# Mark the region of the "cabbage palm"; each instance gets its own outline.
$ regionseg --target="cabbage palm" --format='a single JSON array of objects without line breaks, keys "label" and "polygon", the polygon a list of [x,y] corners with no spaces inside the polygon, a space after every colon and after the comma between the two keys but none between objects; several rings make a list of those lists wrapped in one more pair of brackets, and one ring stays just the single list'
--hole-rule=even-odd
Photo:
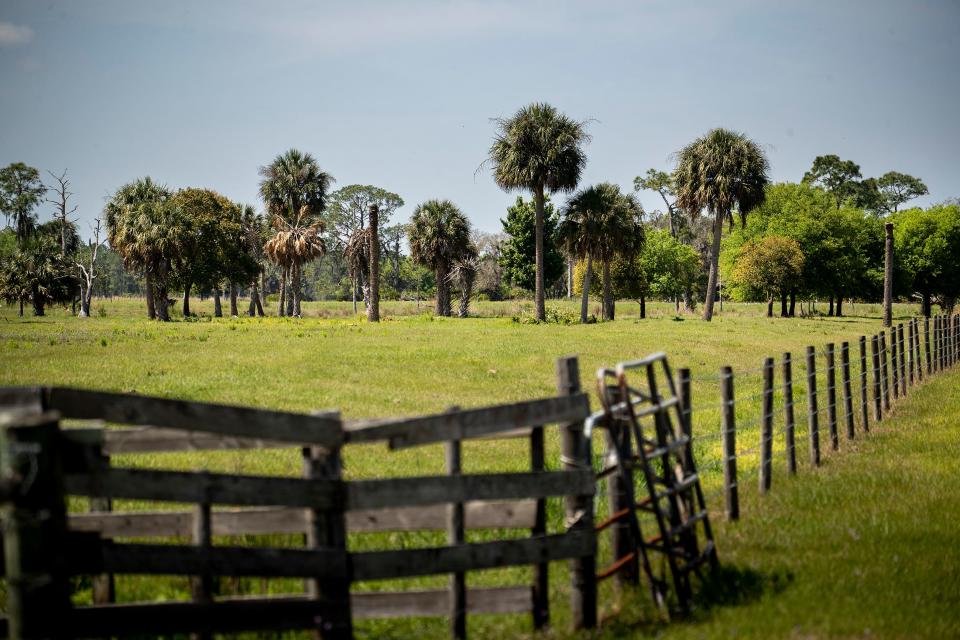
[{"label": "cabbage palm", "polygon": [[468,255],[471,246],[470,237],[470,223],[461,210],[448,200],[429,200],[417,206],[411,218],[408,235],[412,259],[419,264],[433,269],[436,276],[437,297],[436,304],[436,316],[449,316],[451,312],[449,285],[449,273],[455,261]]},{"label": "cabbage palm", "polygon": [[[278,315],[284,315],[284,297],[288,298],[288,310],[295,315],[300,316],[300,276],[303,263],[325,252],[325,248],[320,234],[324,230],[320,217],[326,205],[326,201],[333,178],[321,170],[313,155],[295,149],[291,149],[276,157],[270,165],[260,168],[259,172],[261,176],[260,192],[275,232],[271,247],[267,252],[268,257],[281,266],[281,297]],[[285,292],[288,277],[290,282],[290,293]]]},{"label": "cabbage palm", "polygon": [[581,307],[581,322],[587,322],[588,298],[593,259],[603,262],[603,319],[612,321],[615,315],[614,300],[611,283],[610,264],[618,256],[634,256],[640,249],[643,242],[643,231],[640,222],[642,211],[632,194],[623,194],[616,184],[603,183],[578,191],[569,202],[558,230],[559,235],[569,253],[587,260],[584,276]]},{"label": "cabbage palm", "polygon": [[547,103],[533,103],[522,108],[511,117],[494,120],[499,127],[489,152],[496,184],[506,191],[524,190],[532,193],[535,206],[535,261],[536,267],[535,286],[536,318],[541,321],[545,319],[544,284],[544,209],[545,193],[568,192],[576,188],[586,161],[582,145],[590,139],[585,130],[585,123],[572,120]]},{"label": "cabbage palm", "polygon": [[680,150],[674,178],[678,206],[695,220],[705,209],[713,218],[713,234],[708,283],[703,318],[708,321],[712,319],[717,284],[719,251],[724,221],[733,226],[733,210],[737,207],[742,224],[750,211],[763,202],[768,178],[769,163],[761,148],[743,134],[717,128]]},{"label": "cabbage palm", "polygon": [[449,283],[459,288],[460,292],[460,301],[458,315],[461,319],[469,316],[469,305],[477,274],[480,268],[480,260],[477,247],[471,242],[464,254],[453,263],[447,277]]},{"label": "cabbage palm", "polygon": [[187,224],[181,211],[170,203],[171,193],[167,187],[145,177],[123,186],[111,197],[104,209],[109,243],[122,259],[126,267],[143,273],[146,281],[148,317],[169,321],[167,292],[172,268],[177,257]]}]

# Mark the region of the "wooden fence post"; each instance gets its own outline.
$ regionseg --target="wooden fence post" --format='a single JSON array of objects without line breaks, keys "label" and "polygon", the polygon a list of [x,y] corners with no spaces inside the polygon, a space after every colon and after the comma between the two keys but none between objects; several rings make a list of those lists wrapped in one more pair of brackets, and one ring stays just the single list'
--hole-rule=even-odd
[{"label": "wooden fence post", "polygon": [[921,334],[919,322],[916,318],[913,319],[914,333],[914,356],[916,367],[916,376],[918,383],[923,381],[923,363],[921,343]]},{"label": "wooden fence post", "polygon": [[889,370],[888,363],[888,356],[886,340],[886,332],[882,330],[879,334],[881,359],[881,379],[883,394],[883,405],[885,411],[890,411],[890,406]]},{"label": "wooden fence post", "polygon": [[867,362],[867,357],[866,336],[860,336],[859,341],[860,369],[860,391],[861,401],[860,405],[861,411],[862,427],[864,432],[869,432],[868,389]]},{"label": "wooden fence post", "polygon": [[895,326],[890,326],[890,356],[892,379],[892,388],[894,400],[898,399],[900,395],[899,377],[898,350],[897,332]]},{"label": "wooden fence post", "polygon": [[826,348],[827,364],[826,368],[827,382],[827,405],[828,425],[832,450],[839,450],[839,444],[837,418],[836,370],[835,353],[835,347],[834,343],[828,343]]},{"label": "wooden fence post", "polygon": [[[205,553],[209,552],[212,546],[212,523],[211,504],[208,500],[194,505],[192,537],[193,544]],[[213,602],[214,578],[210,573],[204,573],[199,575],[191,577],[191,594],[193,602],[200,604],[208,604]],[[190,637],[194,640],[208,640],[213,637],[212,633],[207,631],[191,633]]]},{"label": "wooden fence post", "polygon": [[[533,571],[533,610],[532,614],[534,629],[541,630],[549,624],[549,564],[544,562],[534,566]],[[544,426],[537,426],[532,429],[530,439],[531,472],[545,472]],[[546,498],[541,498],[537,501],[535,521],[531,531],[532,536],[541,536],[546,535]]]},{"label": "wooden fence post", "polygon": [[939,316],[933,316],[933,368],[934,372],[938,372],[940,368],[940,320]]},{"label": "wooden fence post", "polygon": [[792,367],[791,353],[786,351],[783,355],[783,385],[785,433],[785,441],[787,468],[789,474],[795,475],[797,470],[795,447],[795,418],[793,394]]},{"label": "wooden fence post", "polygon": [[[115,602],[115,579],[113,574],[101,574],[92,577],[92,599],[94,604],[98,605],[109,604]],[[89,508],[90,512],[108,512],[112,511],[112,500],[109,498],[99,498],[95,497],[90,499],[90,503]],[[108,468],[111,462],[109,455],[102,455],[100,462],[104,468]]]},{"label": "wooden fence post", "polygon": [[[449,621],[451,636],[459,640],[466,638],[466,624],[467,612],[465,572],[460,571],[450,574],[449,591]],[[448,542],[450,547],[465,544],[465,531],[464,508],[463,503],[448,504],[448,520],[447,524]],[[451,440],[446,443],[446,459],[447,475],[452,476],[459,476],[461,472],[461,457],[462,449],[460,440]],[[535,587],[534,592],[534,619],[537,619],[536,609],[539,604]]]},{"label": "wooden fence post", "polygon": [[882,389],[879,344],[879,336],[874,334],[871,338],[871,343],[873,367],[874,392],[873,396],[874,400],[875,418],[875,422],[880,422],[883,416],[882,407]]},{"label": "wooden fence post", "polygon": [[816,354],[815,347],[809,345],[806,350],[807,382],[808,417],[810,451],[811,465],[816,467],[820,466],[819,421],[817,395],[816,368]]},{"label": "wooden fence post", "polygon": [[915,339],[914,326],[913,318],[908,321],[908,351],[910,356],[908,369],[909,385],[912,387],[915,383],[914,371],[916,364],[916,352],[914,343]]},{"label": "wooden fence post", "polygon": [[768,357],[764,360],[763,369],[762,425],[761,431],[760,454],[760,470],[759,475],[760,493],[764,494],[768,492],[771,486],[772,476],[773,405],[774,362],[772,357]]},{"label": "wooden fence post", "polygon": [[3,541],[7,587],[6,610],[8,621],[8,637],[15,640],[23,638],[69,637],[66,620],[71,607],[69,581],[64,567],[67,527],[62,458],[57,412],[29,415],[0,415],[0,429],[3,435],[3,454],[0,458],[2,478],[19,481],[6,509]]},{"label": "wooden fence post", "polygon": [[739,506],[737,484],[737,476],[735,408],[733,370],[730,366],[723,366],[721,370],[722,427],[724,458],[724,485],[725,491],[726,513],[728,520],[734,521],[739,519]]},{"label": "wooden fence post", "polygon": [[846,419],[846,428],[848,440],[855,438],[855,430],[851,381],[850,363],[849,342],[844,341],[841,346],[841,367],[842,389],[844,404],[844,408]]},{"label": "wooden fence post", "polygon": [[899,350],[900,358],[900,374],[901,396],[906,397],[907,393],[907,377],[906,373],[907,359],[908,352],[905,348],[904,333],[903,323],[898,323],[896,330],[897,330],[897,338],[900,346]]},{"label": "wooden fence post", "polygon": [[[309,598],[323,601],[323,609],[329,612],[322,618],[318,611],[317,626],[313,635],[326,640],[339,640],[352,638],[353,633],[350,597],[350,577],[340,579],[310,579],[307,584]],[[306,543],[309,548],[331,548],[341,550],[345,555],[347,541],[344,509],[341,496],[340,503],[331,510],[307,509],[307,530]],[[304,477],[309,479],[342,481],[342,461],[340,445],[325,450],[318,447],[304,447],[302,451]]]},{"label": "wooden fence post", "polygon": [[930,327],[930,318],[925,316],[924,321],[925,355],[926,353],[926,372],[928,376],[932,373],[931,344]]},{"label": "wooden fence post", "polygon": [[[595,543],[593,554],[570,560],[571,608],[574,629],[591,629],[597,626],[597,593]],[[593,462],[591,442],[584,438],[582,421],[565,425],[561,431],[561,457],[565,469],[592,469]],[[565,513],[568,530],[575,529],[595,536],[594,523],[593,496],[566,496],[565,501]],[[582,392],[577,357],[569,356],[557,359],[557,390],[559,395],[574,395]]]}]

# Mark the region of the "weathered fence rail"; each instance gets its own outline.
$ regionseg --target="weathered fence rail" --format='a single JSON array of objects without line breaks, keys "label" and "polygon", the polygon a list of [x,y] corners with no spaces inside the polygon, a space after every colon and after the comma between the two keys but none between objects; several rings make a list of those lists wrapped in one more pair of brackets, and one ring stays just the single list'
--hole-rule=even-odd
[{"label": "weathered fence rail", "polygon": [[[425,615],[450,616],[452,635],[463,638],[467,613],[529,613],[537,629],[549,623],[549,562],[568,559],[582,569],[597,552],[591,513],[596,480],[582,445],[583,422],[590,410],[587,394],[580,392],[575,358],[560,360],[557,397],[419,417],[344,424],[336,413],[304,415],[132,395],[57,388],[1,389],[6,475],[28,490],[12,492],[4,568],[9,582],[8,632],[12,638],[56,635],[101,636],[183,632],[207,638],[214,631],[311,629],[324,637],[350,637],[353,619]],[[348,444],[386,443],[392,450],[444,442],[457,450],[464,439],[528,437],[531,447],[530,472],[462,474],[458,463],[446,475],[347,481],[342,477],[341,448]],[[299,478],[120,467],[115,464],[118,454],[213,449],[252,449],[301,446],[305,475]],[[112,604],[114,574],[190,575],[192,602]],[[270,597],[222,598],[213,593],[213,576],[252,576],[306,579],[306,593]],[[349,551],[347,533],[447,529],[449,545],[425,548]],[[350,592],[351,583],[444,574],[453,576],[450,589],[397,592]],[[466,588],[464,576],[468,571],[526,565],[535,568],[532,584],[479,589]],[[596,623],[596,598],[593,571],[573,572],[574,624],[588,628]],[[303,533],[304,548],[215,544],[218,536]],[[558,471],[548,471],[544,454],[544,427],[557,424],[564,430],[565,451],[573,445]],[[71,607],[67,580],[70,575],[94,575],[95,607]],[[546,498],[562,497],[577,509],[561,532],[547,532]],[[115,499],[194,504],[194,509],[167,511],[111,511]],[[466,542],[466,529],[527,529],[529,537]],[[134,426],[128,429],[60,428],[61,418]],[[89,497],[96,512],[65,514],[66,496]],[[27,516],[42,509],[59,515],[44,522],[43,545],[35,545],[37,523]],[[137,538],[179,538],[181,543],[144,543]],[[54,540],[59,553],[48,553]]]}]

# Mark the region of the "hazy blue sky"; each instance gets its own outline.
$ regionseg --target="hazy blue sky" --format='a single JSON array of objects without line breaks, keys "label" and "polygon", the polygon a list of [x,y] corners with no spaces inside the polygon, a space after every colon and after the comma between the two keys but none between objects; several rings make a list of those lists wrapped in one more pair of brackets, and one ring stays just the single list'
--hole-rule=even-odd
[{"label": "hazy blue sky", "polygon": [[[481,169],[494,127],[490,121],[532,101],[548,101],[576,119],[592,119],[584,184],[607,180],[631,190],[633,177],[651,167],[672,168],[671,153],[716,125],[744,131],[768,150],[774,180],[799,180],[817,154],[833,153],[859,162],[866,176],[897,169],[923,178],[931,190],[923,205],[960,194],[960,2],[803,1],[659,2],[175,2],[2,0],[0,7],[0,166],[20,160],[42,169],[70,170],[84,234],[110,192],[138,176],[149,175],[174,187],[209,186],[238,201],[256,203],[257,168],[292,145],[312,153],[341,186],[363,182],[394,190],[407,202],[399,217],[406,220],[416,203],[435,196],[455,200],[481,230],[494,231],[514,195],[501,192]],[[648,210],[660,204],[649,192],[641,197]]]}]

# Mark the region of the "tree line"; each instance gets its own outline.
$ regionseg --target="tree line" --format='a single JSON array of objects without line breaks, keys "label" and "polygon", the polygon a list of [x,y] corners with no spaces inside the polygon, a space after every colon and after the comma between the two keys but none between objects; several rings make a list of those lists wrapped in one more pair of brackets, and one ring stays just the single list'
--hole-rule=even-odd
[{"label": "tree line", "polygon": [[[843,315],[843,300],[876,298],[882,274],[882,221],[895,223],[897,290],[902,297],[917,297],[927,314],[933,301],[951,307],[957,296],[957,205],[949,203],[927,209],[901,209],[909,200],[928,192],[921,180],[892,170],[878,178],[864,178],[857,164],[834,155],[818,156],[799,183],[769,184],[769,162],[760,146],[743,134],[716,128],[682,148],[671,173],[653,168],[635,179],[633,194],[612,183],[579,186],[586,160],[587,126],[540,102],[497,121],[486,164],[501,189],[529,193],[507,209],[501,234],[480,234],[454,202],[437,198],[416,205],[409,224],[389,224],[404,202],[398,194],[370,185],[350,185],[333,191],[334,178],[309,154],[292,148],[259,169],[262,211],[205,188],[171,189],[145,176],[117,188],[95,222],[93,240],[81,244],[72,215],[68,174],[52,174],[52,186],[43,184],[37,170],[18,162],[0,170],[0,207],[8,226],[0,235],[0,297],[23,307],[28,301],[39,316],[49,304],[80,304],[80,315],[89,315],[92,294],[141,294],[146,298],[148,317],[169,320],[172,293],[182,294],[182,315],[191,316],[191,294],[211,295],[218,316],[227,297],[230,315],[239,315],[238,296],[248,298],[248,315],[265,315],[275,303],[278,316],[300,316],[303,299],[348,299],[364,305],[371,320],[379,318],[379,298],[435,298],[437,315],[453,315],[453,295],[459,294],[458,315],[466,316],[476,294],[493,299],[532,292],[537,320],[544,320],[546,296],[581,295],[581,322],[593,321],[588,309],[589,294],[600,295],[602,320],[614,320],[616,299],[637,299],[643,312],[647,297],[670,299],[689,313],[703,299],[703,319],[711,319],[719,288],[738,300],[766,300],[770,316],[779,297],[782,315],[794,316],[797,300],[829,299],[829,313]],[[645,189],[659,193],[665,209],[645,213],[634,194]],[[39,225],[34,212],[43,199],[54,207],[53,221]],[[550,201],[560,193],[571,193],[563,207]]]}]

